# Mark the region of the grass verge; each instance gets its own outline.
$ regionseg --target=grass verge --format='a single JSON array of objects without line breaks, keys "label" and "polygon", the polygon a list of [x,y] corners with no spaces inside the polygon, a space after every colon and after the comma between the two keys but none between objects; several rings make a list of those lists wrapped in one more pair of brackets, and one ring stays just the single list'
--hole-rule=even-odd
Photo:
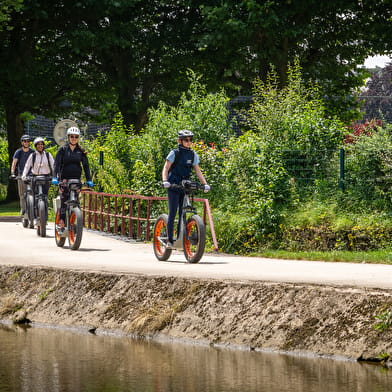
[{"label": "grass verge", "polygon": [[[20,212],[20,208],[19,201],[7,202],[1,201],[0,204],[0,216],[19,216]],[[55,217],[55,215],[52,208],[50,207],[49,206],[48,215],[48,221],[54,221]]]},{"label": "grass verge", "polygon": [[7,202],[7,203],[3,201],[1,202],[0,203],[0,216],[18,216],[19,214],[20,204],[19,206],[19,201]]},{"label": "grass verge", "polygon": [[381,264],[392,264],[392,249],[380,249],[382,250],[360,251],[329,251],[325,252],[319,251],[307,251],[295,252],[280,250],[266,250],[256,254],[251,255],[255,256],[280,259],[303,260],[323,261],[330,262],[343,262],[358,263]]}]

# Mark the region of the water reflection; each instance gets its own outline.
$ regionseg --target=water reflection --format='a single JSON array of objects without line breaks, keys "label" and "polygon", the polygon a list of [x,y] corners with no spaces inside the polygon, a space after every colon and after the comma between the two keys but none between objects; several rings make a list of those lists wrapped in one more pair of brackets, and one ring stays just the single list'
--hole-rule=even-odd
[{"label": "water reflection", "polygon": [[391,391],[392,373],[376,366],[325,359],[311,359],[275,354],[219,349],[182,344],[175,344],[144,341],[108,336],[96,336],[69,331],[39,328],[24,329],[19,327],[0,325],[0,392],[80,391],[93,392],[144,391],[197,392],[241,391],[284,392],[289,391],[338,392],[384,392]]}]

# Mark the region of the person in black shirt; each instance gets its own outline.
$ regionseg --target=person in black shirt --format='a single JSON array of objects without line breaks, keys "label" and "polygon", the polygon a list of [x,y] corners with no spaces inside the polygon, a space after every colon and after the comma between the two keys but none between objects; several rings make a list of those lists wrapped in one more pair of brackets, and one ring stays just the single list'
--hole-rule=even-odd
[{"label": "person in black shirt", "polygon": [[[91,180],[91,177],[87,155],[86,151],[80,146],[78,142],[80,135],[80,130],[76,127],[72,127],[67,130],[68,143],[60,148],[56,154],[54,166],[54,176],[52,180],[52,185],[58,185],[60,181],[65,182],[70,179],[80,179],[82,174],[82,165],[84,170],[87,185],[91,187],[95,186]],[[60,228],[64,228],[66,206],[65,202],[69,199],[69,195],[68,188],[62,188],[60,185],[60,197],[61,201],[60,214]]]},{"label": "person in black shirt", "polygon": [[11,166],[11,178],[17,179],[18,185],[18,191],[20,203],[20,212],[22,216],[24,213],[25,202],[24,201],[24,195],[26,191],[26,185],[22,178],[22,174],[26,163],[28,158],[34,151],[30,146],[30,135],[23,135],[21,138],[21,143],[22,147],[16,150],[14,154],[13,159]]}]

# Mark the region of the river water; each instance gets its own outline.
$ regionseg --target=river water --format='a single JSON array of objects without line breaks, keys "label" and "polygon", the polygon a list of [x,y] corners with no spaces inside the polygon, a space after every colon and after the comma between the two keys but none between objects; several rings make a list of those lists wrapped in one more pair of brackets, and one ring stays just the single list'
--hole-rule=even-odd
[{"label": "river water", "polygon": [[105,335],[94,335],[71,330],[38,327],[28,328],[0,324],[0,392],[118,392],[123,391],[148,392],[228,392],[232,391],[283,392],[293,391],[310,392],[392,392],[392,370],[387,370],[379,366],[347,361],[318,358],[311,358],[271,353],[215,348],[191,344],[152,341]]}]

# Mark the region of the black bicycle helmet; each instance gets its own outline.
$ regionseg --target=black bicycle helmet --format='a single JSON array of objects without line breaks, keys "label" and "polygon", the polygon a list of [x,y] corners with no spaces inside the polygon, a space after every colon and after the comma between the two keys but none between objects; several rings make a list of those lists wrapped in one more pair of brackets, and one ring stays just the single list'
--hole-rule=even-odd
[{"label": "black bicycle helmet", "polygon": [[194,136],[192,132],[188,130],[184,129],[179,131],[177,137],[178,135],[178,139],[182,139],[187,137],[191,137],[192,138]]},{"label": "black bicycle helmet", "polygon": [[20,140],[21,142],[26,140],[29,141],[31,140],[30,136],[26,134],[22,136]]}]

